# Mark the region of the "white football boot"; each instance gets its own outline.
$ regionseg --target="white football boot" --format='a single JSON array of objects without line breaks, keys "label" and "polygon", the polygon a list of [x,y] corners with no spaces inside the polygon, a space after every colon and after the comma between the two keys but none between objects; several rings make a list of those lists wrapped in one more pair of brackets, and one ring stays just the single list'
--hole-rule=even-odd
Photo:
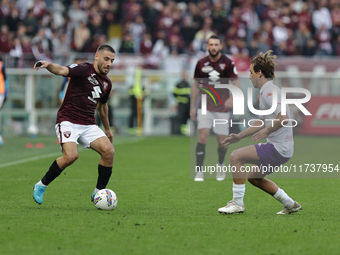
[{"label": "white football boot", "polygon": [[195,176],[194,181],[199,182],[203,182],[204,180],[204,173],[202,172],[197,172]]},{"label": "white football boot", "polygon": [[302,210],[302,208],[300,204],[298,202],[294,201],[294,205],[293,208],[289,209],[288,208],[284,206],[282,210],[279,212],[276,213],[278,214],[285,215],[297,212],[300,210]]},{"label": "white football boot", "polygon": [[219,181],[223,181],[226,177],[226,172],[223,171],[223,167],[225,166],[223,162],[222,164],[217,163],[216,170],[216,180]]},{"label": "white football boot", "polygon": [[245,210],[244,204],[241,206],[237,204],[235,200],[232,200],[228,202],[226,206],[218,209],[218,210],[220,213],[229,214],[239,213],[243,213]]}]

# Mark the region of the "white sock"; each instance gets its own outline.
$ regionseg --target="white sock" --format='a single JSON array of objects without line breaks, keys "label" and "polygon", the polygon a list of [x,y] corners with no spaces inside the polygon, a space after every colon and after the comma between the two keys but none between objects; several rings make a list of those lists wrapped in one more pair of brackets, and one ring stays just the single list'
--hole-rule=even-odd
[{"label": "white sock", "polygon": [[95,194],[100,190],[97,188],[96,187],[94,191],[95,193]]},{"label": "white sock", "polygon": [[276,200],[280,202],[286,207],[289,209],[293,208],[294,204],[294,200],[289,197],[285,192],[285,191],[279,188],[278,190],[273,196]]},{"label": "white sock", "polygon": [[233,200],[235,200],[238,205],[242,206],[243,204],[243,198],[245,194],[245,184],[237,184],[233,183]]},{"label": "white sock", "polygon": [[45,187],[47,187],[47,185],[43,184],[41,181],[41,179],[38,183],[38,185]]}]

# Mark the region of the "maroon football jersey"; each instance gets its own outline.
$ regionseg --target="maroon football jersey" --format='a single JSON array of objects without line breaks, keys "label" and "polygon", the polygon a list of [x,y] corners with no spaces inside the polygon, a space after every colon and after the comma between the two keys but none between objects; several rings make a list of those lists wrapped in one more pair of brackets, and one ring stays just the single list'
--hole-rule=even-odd
[{"label": "maroon football jersey", "polygon": [[[205,86],[202,87],[210,92],[215,98],[217,104],[216,106],[214,102],[210,95],[207,95],[207,110],[213,112],[227,112],[230,110],[226,110],[224,106],[225,101],[229,98],[229,89],[221,89],[215,88],[212,84],[217,83],[221,83],[220,79],[222,78],[223,80],[222,84],[225,84],[225,82],[230,83],[230,79],[236,79],[238,78],[236,69],[233,61],[226,56],[222,54],[219,60],[212,62],[209,58],[209,56],[204,57],[198,61],[195,70],[194,77],[197,82],[202,82],[209,85],[214,88],[221,99],[222,106],[218,99],[215,95],[210,89]],[[201,91],[202,94],[208,94],[204,91]],[[201,103],[199,107],[201,109]]]},{"label": "maroon football jersey", "polygon": [[80,64],[73,64],[67,67],[69,71],[68,77],[70,77],[69,83],[63,103],[58,111],[56,124],[64,121],[68,121],[74,124],[89,125],[95,124],[95,112],[98,102],[105,104],[107,102],[112,86],[110,79],[106,75],[102,76],[95,71],[93,64],[87,63]]}]

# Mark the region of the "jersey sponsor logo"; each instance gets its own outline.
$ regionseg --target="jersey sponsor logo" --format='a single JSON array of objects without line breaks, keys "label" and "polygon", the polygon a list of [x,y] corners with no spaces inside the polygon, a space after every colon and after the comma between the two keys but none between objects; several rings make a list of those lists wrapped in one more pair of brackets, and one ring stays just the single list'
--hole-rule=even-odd
[{"label": "jersey sponsor logo", "polygon": [[226,68],[226,64],[224,63],[220,64],[219,65],[219,66],[222,71]]},{"label": "jersey sponsor logo", "polygon": [[77,64],[73,64],[68,67],[71,68],[71,69],[79,65]]},{"label": "jersey sponsor logo", "polygon": [[97,101],[94,99],[99,98],[100,98],[100,93],[102,93],[101,88],[100,90],[100,86],[95,86],[94,88],[93,86],[93,91],[90,93],[92,93],[92,97],[88,96],[88,99],[94,103],[97,104]]},{"label": "jersey sponsor logo", "polygon": [[100,98],[100,93],[102,93],[101,88],[100,90],[100,86],[96,86],[92,88],[95,90],[93,91],[92,92],[92,97],[93,99],[98,98]]},{"label": "jersey sponsor logo", "polygon": [[215,70],[214,70],[210,72],[209,73],[209,79],[215,82],[216,81],[220,79],[220,73]]},{"label": "jersey sponsor logo", "polygon": [[201,70],[203,71],[201,72],[208,73],[210,72],[213,71],[213,67],[211,66],[204,66],[204,68],[203,66]]},{"label": "jersey sponsor logo", "polygon": [[92,75],[88,77],[88,79],[93,85],[97,85],[100,83],[94,78],[95,74],[90,74]]},{"label": "jersey sponsor logo", "polygon": [[62,133],[64,134],[63,135],[67,138],[69,138],[71,135],[71,131],[66,131]]}]

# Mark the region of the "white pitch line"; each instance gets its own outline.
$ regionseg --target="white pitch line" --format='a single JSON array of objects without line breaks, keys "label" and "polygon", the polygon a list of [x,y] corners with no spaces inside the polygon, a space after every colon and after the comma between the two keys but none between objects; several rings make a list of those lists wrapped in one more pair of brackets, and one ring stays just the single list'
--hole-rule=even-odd
[{"label": "white pitch line", "polygon": [[[0,168],[6,167],[19,164],[25,163],[42,159],[52,157],[60,156],[62,153],[61,151],[59,152],[50,153],[38,156],[28,158],[24,159],[16,160],[11,162],[0,164]],[[146,138],[137,138],[135,139],[129,139],[117,142],[118,143],[114,143],[114,147],[116,145],[133,143],[141,141],[145,139]],[[80,152],[82,152],[81,150]]]}]

